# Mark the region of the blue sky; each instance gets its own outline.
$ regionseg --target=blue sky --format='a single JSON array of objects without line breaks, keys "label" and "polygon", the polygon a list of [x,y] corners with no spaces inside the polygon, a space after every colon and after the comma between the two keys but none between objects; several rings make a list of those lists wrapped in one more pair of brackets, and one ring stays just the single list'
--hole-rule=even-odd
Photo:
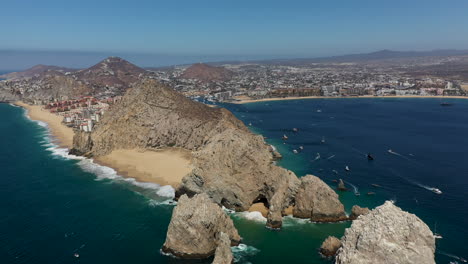
[{"label": "blue sky", "polygon": [[86,0],[73,1],[59,0],[34,0],[12,1],[2,0],[0,22],[0,50],[61,50],[156,54],[180,56],[275,57],[313,57],[373,51],[383,49],[406,50],[423,50],[444,48],[468,49],[468,0],[430,0],[382,1],[378,0],[308,1],[216,0],[165,1],[149,0],[132,1]]}]

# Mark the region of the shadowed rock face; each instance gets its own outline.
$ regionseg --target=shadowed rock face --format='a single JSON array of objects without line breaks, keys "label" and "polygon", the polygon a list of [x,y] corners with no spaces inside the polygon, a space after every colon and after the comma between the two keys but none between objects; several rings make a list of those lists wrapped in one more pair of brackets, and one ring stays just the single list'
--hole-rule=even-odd
[{"label": "shadowed rock face", "polygon": [[317,177],[312,175],[307,175],[302,177],[300,186],[295,197],[295,206],[293,212],[293,216],[300,218],[309,218],[313,221],[318,222],[330,222],[346,220],[347,218],[345,213],[343,204],[339,201],[338,196],[330,187]]},{"label": "shadowed rock face", "polygon": [[388,200],[385,204],[376,208],[369,213],[361,216],[353,222],[350,228],[346,229],[345,234],[341,241],[343,246],[337,251],[336,264],[360,264],[383,263],[394,263],[405,264],[420,263],[429,264],[434,263],[435,239],[429,227],[416,216],[407,212],[403,211]]},{"label": "shadowed rock face", "polygon": [[168,230],[166,240],[162,249],[163,252],[172,254],[178,257],[195,259],[202,258],[207,258],[213,255],[217,249],[218,245],[222,248],[219,251],[220,257],[228,255],[225,244],[232,245],[238,245],[241,239],[231,219],[217,204],[213,203],[206,194],[199,194],[189,199],[185,194],[180,198],[178,204],[174,209],[170,224]]}]

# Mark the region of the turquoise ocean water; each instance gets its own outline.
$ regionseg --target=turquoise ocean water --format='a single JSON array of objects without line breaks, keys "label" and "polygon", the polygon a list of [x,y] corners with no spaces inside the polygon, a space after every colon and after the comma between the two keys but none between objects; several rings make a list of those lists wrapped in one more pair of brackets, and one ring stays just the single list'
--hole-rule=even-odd
[{"label": "turquoise ocean water", "polygon": [[[284,101],[226,106],[255,132],[263,135],[285,156],[278,164],[294,171],[300,176],[310,173],[319,176],[334,188],[333,179],[343,178],[351,190],[339,194],[348,212],[353,204],[375,207],[390,199],[405,210],[416,214],[445,238],[438,241],[437,263],[455,261],[457,256],[467,258],[467,243],[466,218],[468,210],[465,200],[468,188],[468,101],[451,99],[455,104],[450,107],[441,107],[439,99],[318,99],[314,100]],[[144,184],[119,177],[112,169],[96,165],[90,161],[66,155],[66,151],[55,147],[44,124],[27,120],[23,109],[0,103],[1,128],[0,149],[0,164],[3,168],[0,174],[0,255],[1,263],[210,263],[210,261],[183,261],[161,255],[159,250],[164,241],[173,206],[167,201],[173,190],[153,184]],[[253,214],[231,214],[246,246],[234,248],[238,263],[330,263],[318,257],[317,248],[328,235],[341,236],[350,223],[316,224],[286,217],[284,229],[278,232],[264,228],[264,220]],[[436,187],[444,191],[442,195],[433,194],[427,187]],[[369,151],[376,159],[370,163],[365,156]],[[286,133],[290,138],[284,145],[281,138]],[[303,145],[304,150],[296,155],[293,151]],[[371,183],[380,184],[381,188],[372,188]],[[292,133],[292,127],[298,127],[299,133]],[[371,197],[365,194],[371,191],[377,194]],[[345,172],[344,166],[350,166],[350,172]]]}]

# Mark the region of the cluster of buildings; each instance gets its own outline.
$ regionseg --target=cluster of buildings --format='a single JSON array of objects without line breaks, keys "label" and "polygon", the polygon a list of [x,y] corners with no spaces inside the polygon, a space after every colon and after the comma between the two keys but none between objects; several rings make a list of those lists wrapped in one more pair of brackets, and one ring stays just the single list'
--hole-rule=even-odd
[{"label": "cluster of buildings", "polygon": [[415,77],[390,67],[370,67],[365,65],[346,63],[322,65],[290,66],[256,64],[222,65],[227,69],[235,73],[230,80],[206,82],[201,82],[194,79],[183,79],[179,77],[186,68],[180,67],[154,72],[154,77],[171,86],[178,91],[189,97],[204,97],[211,100],[224,101],[236,100],[237,97],[246,96],[256,99],[280,97],[302,96],[396,96],[417,95],[424,96],[441,95],[462,96],[467,94],[466,89],[462,89],[461,83],[455,80],[447,80],[431,76],[427,77]]}]

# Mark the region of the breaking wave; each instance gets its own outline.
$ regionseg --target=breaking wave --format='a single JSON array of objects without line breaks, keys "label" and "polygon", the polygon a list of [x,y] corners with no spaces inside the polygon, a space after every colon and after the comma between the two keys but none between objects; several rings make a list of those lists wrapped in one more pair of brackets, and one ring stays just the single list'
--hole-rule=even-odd
[{"label": "breaking wave", "polygon": [[77,165],[84,171],[95,175],[97,181],[108,179],[120,183],[128,184],[133,191],[149,196],[149,198],[153,199],[153,204],[171,204],[170,202],[175,196],[175,189],[169,185],[164,186],[154,183],[140,182],[133,178],[126,178],[121,176],[113,169],[109,167],[97,164],[91,159],[79,156],[69,154],[69,149],[59,147],[51,136],[50,130],[48,124],[44,122],[30,119],[27,110],[24,110],[25,116],[26,118],[42,127],[46,130],[39,143],[46,151],[50,152],[54,158],[58,158],[72,160],[78,160]]},{"label": "breaking wave", "polygon": [[255,247],[243,244],[239,244],[238,246],[232,247],[231,246],[231,250],[233,254],[234,262],[238,263],[246,264],[251,263],[246,260],[247,258],[256,254],[261,251],[256,248]]}]

